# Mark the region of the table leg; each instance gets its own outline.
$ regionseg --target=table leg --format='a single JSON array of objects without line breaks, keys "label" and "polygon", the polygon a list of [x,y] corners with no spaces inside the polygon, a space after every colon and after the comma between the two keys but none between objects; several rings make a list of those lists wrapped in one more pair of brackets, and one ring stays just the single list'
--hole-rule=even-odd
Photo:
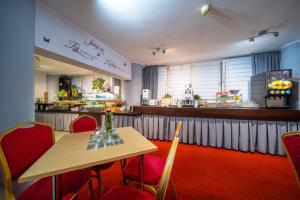
[{"label": "table leg", "polygon": [[126,166],[127,159],[126,161],[126,159],[122,159],[121,161],[120,159],[122,173],[123,179],[123,184],[126,184],[126,179],[124,175],[124,169]]},{"label": "table leg", "polygon": [[59,183],[60,179],[59,175],[55,175],[53,176],[52,177],[52,200],[61,200],[61,197],[59,192],[60,182]]},{"label": "table leg", "polygon": [[139,178],[140,186],[140,190],[143,190],[144,188],[144,155],[140,155],[139,157],[138,155],[138,163],[139,161],[138,170]]},{"label": "table leg", "polygon": [[56,183],[57,178],[55,174],[53,177],[52,175],[52,200],[57,200]]}]

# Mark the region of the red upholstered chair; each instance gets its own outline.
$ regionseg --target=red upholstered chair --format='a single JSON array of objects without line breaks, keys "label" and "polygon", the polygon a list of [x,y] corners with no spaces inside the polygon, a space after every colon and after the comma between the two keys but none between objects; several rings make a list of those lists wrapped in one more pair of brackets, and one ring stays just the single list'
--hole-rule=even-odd
[{"label": "red upholstered chair", "polygon": [[[181,127],[181,122],[179,122],[170,150],[161,175],[158,185],[159,186],[154,196],[144,191],[138,190],[138,189],[131,186],[125,185],[119,185],[112,187],[109,191],[105,193],[101,200],[163,200],[165,197],[166,192],[168,185],[170,181],[170,177],[176,153],[177,148],[179,141],[179,131]],[[145,168],[144,171],[145,173]]]},{"label": "red upholstered chair", "polygon": [[88,115],[82,115],[74,119],[70,124],[70,132],[73,133],[77,133],[89,131],[95,131],[97,127],[97,122],[96,118],[93,117]]},{"label": "red upholstered chair", "polygon": [[[70,132],[73,133],[77,133],[89,131],[95,131],[97,127],[97,121],[94,117],[87,115],[82,115],[72,121],[70,125]],[[99,185],[99,191],[102,192],[102,186],[101,175],[101,171],[107,169],[113,165],[114,163],[115,162],[111,162],[109,163],[103,164],[89,168],[92,169],[96,174],[96,178],[98,179]]]},{"label": "red upholstered chair", "polygon": [[295,175],[297,180],[297,183],[300,190],[300,132],[289,132],[291,133],[286,133],[282,135],[282,140],[283,146],[287,154],[289,160],[291,164]]},{"label": "red upholstered chair", "polygon": [[[144,187],[154,193],[156,193],[159,187],[159,182],[163,173],[163,171],[165,164],[165,160],[162,159],[158,157],[149,155],[145,155],[144,158],[144,175],[143,179],[144,183]],[[124,167],[123,171],[123,175],[125,180],[125,183],[134,184],[138,184],[139,182],[138,167],[138,158],[136,157],[129,161],[129,163]],[[179,121],[174,137],[178,136],[181,128],[182,123],[180,122]],[[170,179],[170,182],[175,196],[176,196],[176,192],[172,179]]]},{"label": "red upholstered chair", "polygon": [[[14,128],[2,133],[0,137],[0,160],[3,177],[5,196],[7,200],[15,199],[15,197],[13,193],[12,182],[17,180],[25,171],[49,149],[54,143],[54,136],[53,129],[49,126],[45,124],[34,122],[27,122],[18,125]],[[60,175],[62,186],[61,184],[60,195],[63,199],[73,199],[81,188],[88,183],[90,191],[93,195],[93,190],[90,177],[90,172],[87,170],[79,170],[67,173]],[[46,178],[42,178],[31,185],[20,194],[16,199],[22,200],[31,200],[52,199],[52,180],[51,176]]]}]

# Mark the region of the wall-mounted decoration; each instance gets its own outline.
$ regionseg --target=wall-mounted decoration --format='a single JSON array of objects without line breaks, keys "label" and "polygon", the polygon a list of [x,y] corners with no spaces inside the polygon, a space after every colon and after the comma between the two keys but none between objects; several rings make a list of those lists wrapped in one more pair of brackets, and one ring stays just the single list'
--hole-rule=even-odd
[{"label": "wall-mounted decoration", "polygon": [[[36,28],[35,31],[36,37],[35,46],[42,49],[79,62],[104,71],[108,73],[122,78],[126,80],[131,79],[131,62],[127,59],[116,52],[106,45],[89,34],[68,21],[39,1],[37,1],[36,8],[36,19],[35,23]],[[44,41],[36,38],[42,38],[47,35],[46,40],[50,38],[55,38],[55,40],[51,40],[51,45]]]},{"label": "wall-mounted decoration", "polygon": [[65,45],[65,47],[70,49],[74,52],[77,53],[83,57],[87,59],[92,60],[97,59],[97,57],[84,50],[81,49],[80,45],[81,44],[73,40],[69,40],[68,44]]},{"label": "wall-mounted decoration", "polygon": [[97,56],[103,56],[105,52],[104,47],[100,46],[102,45],[98,43],[95,39],[91,39],[89,42],[85,41],[83,42],[88,48],[89,46],[94,48],[97,52]]},{"label": "wall-mounted decoration", "polygon": [[43,41],[47,43],[51,42],[50,41],[50,38],[45,38],[47,37],[43,36]]}]

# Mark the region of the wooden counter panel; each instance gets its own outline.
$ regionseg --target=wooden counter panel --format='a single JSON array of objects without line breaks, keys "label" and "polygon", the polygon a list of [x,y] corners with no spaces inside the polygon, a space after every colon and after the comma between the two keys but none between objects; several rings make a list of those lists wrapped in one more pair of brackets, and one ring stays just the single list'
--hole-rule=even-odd
[{"label": "wooden counter panel", "polygon": [[238,109],[228,108],[186,108],[164,107],[142,106],[134,106],[134,112],[143,114],[152,115],[177,116],[175,117],[189,117],[210,118],[233,119],[261,120],[272,121],[300,121],[300,110],[284,109],[274,109],[252,108],[242,108]]}]

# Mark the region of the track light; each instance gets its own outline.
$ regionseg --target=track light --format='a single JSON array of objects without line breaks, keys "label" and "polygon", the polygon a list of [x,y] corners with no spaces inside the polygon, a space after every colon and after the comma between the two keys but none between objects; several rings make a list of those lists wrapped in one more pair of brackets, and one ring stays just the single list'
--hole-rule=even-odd
[{"label": "track light", "polygon": [[257,34],[257,35],[249,37],[249,42],[253,43],[254,42],[256,38],[261,37],[265,35],[271,34],[275,37],[278,37],[279,36],[279,32],[277,31],[261,30],[263,31],[259,31]]},{"label": "track light", "polygon": [[274,37],[278,37],[279,36],[279,32],[273,32]]}]

